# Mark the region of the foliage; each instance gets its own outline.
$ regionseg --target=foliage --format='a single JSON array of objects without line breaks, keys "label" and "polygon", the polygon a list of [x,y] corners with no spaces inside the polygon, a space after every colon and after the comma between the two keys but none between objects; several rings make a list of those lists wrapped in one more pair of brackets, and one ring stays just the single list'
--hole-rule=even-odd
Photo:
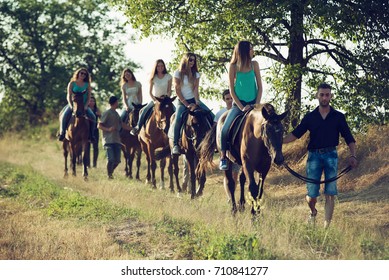
[{"label": "foliage", "polygon": [[1,40],[0,49],[0,92],[4,93],[0,109],[0,130],[13,129],[20,129],[28,125],[34,126],[41,122],[46,122],[47,115],[59,113],[60,109],[66,104],[66,92],[67,84],[74,71],[80,67],[86,67],[92,74],[93,86],[93,93],[98,97],[106,99],[107,95],[117,91],[120,73],[125,66],[138,67],[123,58],[123,48],[128,35],[124,36],[125,31],[118,19],[108,13],[110,10],[107,4],[100,0],[87,1],[81,0],[62,1],[58,0],[1,0],[0,5],[0,36]]},{"label": "foliage", "polygon": [[[215,1],[201,0],[180,1],[168,0],[134,0],[130,1],[110,0],[125,12],[131,24],[145,36],[157,34],[175,38],[178,50],[177,55],[181,52],[190,51],[198,53],[201,58],[201,70],[216,81],[226,70],[226,64],[230,59],[234,45],[240,40],[248,40],[253,43],[256,53],[273,61],[268,72],[263,74],[279,104],[293,111],[292,126],[296,126],[301,110],[309,109],[305,106],[315,94],[318,83],[325,81],[333,84],[337,99],[334,104],[339,108],[347,111],[354,127],[361,129],[368,123],[387,124],[389,68],[388,42],[389,10],[388,3],[384,1],[356,0],[327,1],[317,0],[268,0],[264,1],[234,0],[219,0]],[[304,96],[303,91],[308,92],[308,96]]]}]

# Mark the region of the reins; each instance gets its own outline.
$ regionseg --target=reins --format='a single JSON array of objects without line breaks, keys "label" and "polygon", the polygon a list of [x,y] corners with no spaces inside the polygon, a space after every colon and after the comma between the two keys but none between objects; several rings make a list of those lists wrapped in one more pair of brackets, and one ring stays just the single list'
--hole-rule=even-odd
[{"label": "reins", "polygon": [[301,180],[309,183],[320,184],[332,182],[338,179],[350,171],[353,168],[350,166],[348,166],[341,171],[337,176],[330,178],[326,180],[320,181],[310,178],[309,178],[297,173],[297,172],[292,169],[285,163],[283,163],[283,166],[294,176]]}]

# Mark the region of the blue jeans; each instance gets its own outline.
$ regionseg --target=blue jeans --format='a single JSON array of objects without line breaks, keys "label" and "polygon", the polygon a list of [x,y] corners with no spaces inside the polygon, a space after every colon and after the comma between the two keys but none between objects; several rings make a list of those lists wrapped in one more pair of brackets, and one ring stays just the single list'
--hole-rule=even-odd
[{"label": "blue jeans", "polygon": [[[306,173],[308,178],[311,178],[319,181],[324,170],[325,179],[329,179],[337,175],[338,165],[338,155],[336,149],[332,151],[322,153],[314,151],[309,151],[308,156],[306,168]],[[312,198],[320,197],[320,184],[307,183],[307,195]],[[338,195],[336,179],[334,182],[325,183],[324,194],[329,195]]]},{"label": "blue jeans", "polygon": [[104,149],[106,150],[107,160],[115,166],[117,166],[121,161],[120,156],[121,158],[121,144],[117,143],[110,143],[104,145]]},{"label": "blue jeans", "polygon": [[[72,113],[72,109],[70,107],[68,103],[62,110],[60,114],[60,134],[64,134],[66,130],[68,122],[70,118]],[[93,126],[96,126],[96,117],[91,108],[88,108],[86,112],[87,117],[92,121],[95,122],[91,125]]]},{"label": "blue jeans", "polygon": [[[187,111],[189,109],[179,100],[178,99],[177,106],[174,128],[173,143],[174,145],[178,145],[179,140],[180,136],[180,132],[182,124],[182,117],[183,113]],[[205,104],[200,101],[199,105],[202,109],[206,110],[210,110]],[[194,104],[195,103],[195,99],[193,98],[191,99],[186,100],[189,104],[193,103]],[[214,115],[211,111],[210,116],[211,119],[212,117],[210,124],[213,124]]]},{"label": "blue jeans", "polygon": [[140,130],[142,126],[146,124],[145,123],[146,119],[149,114],[149,111],[151,115],[154,105],[154,101],[150,101],[140,112],[139,118],[137,124],[137,126]]},{"label": "blue jeans", "polygon": [[[227,144],[228,137],[228,133],[233,121],[238,115],[243,114],[243,111],[240,110],[238,106],[234,103],[231,109],[227,111],[227,115],[221,131],[221,150],[224,151],[228,150],[228,142]],[[256,100],[253,101],[249,102],[247,102],[241,101],[241,102],[243,106],[255,104]]]}]

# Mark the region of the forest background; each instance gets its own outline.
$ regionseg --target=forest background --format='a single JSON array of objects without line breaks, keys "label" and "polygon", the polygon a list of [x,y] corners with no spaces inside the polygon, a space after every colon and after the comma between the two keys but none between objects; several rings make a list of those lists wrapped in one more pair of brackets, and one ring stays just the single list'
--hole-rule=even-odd
[{"label": "forest background", "polygon": [[[318,0],[292,1],[159,1],[139,0],[133,1],[73,0],[69,1],[55,0],[0,0],[0,15],[2,19],[0,25],[0,90],[2,97],[0,105],[0,131],[16,130],[45,123],[56,117],[62,106],[66,104],[65,91],[68,80],[76,67],[85,66],[92,73],[94,90],[100,100],[105,100],[112,93],[119,94],[118,85],[120,74],[124,66],[137,70],[141,66],[124,54],[126,43],[138,39],[128,32],[128,24],[143,38],[155,36],[174,40],[173,58],[169,67],[173,72],[183,52],[191,51],[199,55],[201,70],[205,75],[200,94],[206,98],[217,97],[226,85],[221,77],[225,74],[234,45],[240,40],[245,39],[253,43],[257,59],[266,58],[268,63],[261,71],[267,87],[266,97],[281,111],[288,109],[291,113],[286,125],[289,129],[296,126],[303,114],[312,108],[315,89],[320,82],[326,81],[334,86],[333,106],[347,113],[347,119],[354,130],[364,131],[368,124],[384,125],[388,122],[389,70],[388,40],[389,12],[388,3],[384,1],[357,0],[325,1]],[[114,11],[126,14],[127,22],[123,22],[113,15]],[[143,91],[148,92],[148,85]]]}]

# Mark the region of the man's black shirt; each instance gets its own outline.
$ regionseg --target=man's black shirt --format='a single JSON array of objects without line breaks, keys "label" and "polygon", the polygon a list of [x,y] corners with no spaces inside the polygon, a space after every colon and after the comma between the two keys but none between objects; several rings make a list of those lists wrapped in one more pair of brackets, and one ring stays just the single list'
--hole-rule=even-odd
[{"label": "man's black shirt", "polygon": [[330,105],[330,111],[325,119],[323,119],[319,111],[319,106],[314,110],[306,115],[304,117],[301,122],[291,133],[298,138],[301,138],[305,133],[308,129],[310,132],[310,140],[308,146],[308,150],[325,148],[338,146],[339,142],[339,132],[345,140],[347,144],[355,142],[345,118],[344,114],[334,109]]}]

